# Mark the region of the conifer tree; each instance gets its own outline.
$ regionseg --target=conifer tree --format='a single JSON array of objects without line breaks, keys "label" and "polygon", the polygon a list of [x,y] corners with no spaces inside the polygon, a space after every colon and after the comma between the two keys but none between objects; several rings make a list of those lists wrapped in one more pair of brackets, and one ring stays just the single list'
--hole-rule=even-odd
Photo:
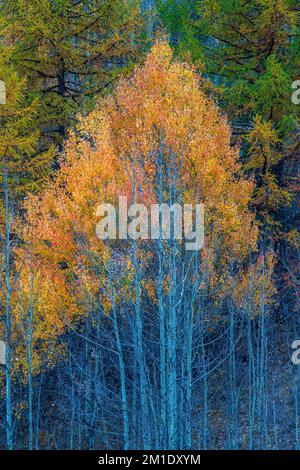
[{"label": "conifer tree", "polygon": [[[3,104],[0,105],[0,190],[1,196],[4,196],[4,185],[6,181],[11,196],[17,203],[24,195],[29,190],[35,191],[40,185],[40,183],[46,176],[49,169],[49,160],[52,153],[52,148],[44,152],[38,149],[39,134],[35,124],[40,108],[38,99],[31,96],[26,91],[27,83],[25,78],[19,76],[13,67],[9,67],[3,63],[3,56],[1,56],[0,67],[0,76],[5,87]],[[4,198],[1,197],[2,201],[0,207],[0,222],[2,223],[4,219]]]},{"label": "conifer tree", "polygon": [[105,0],[100,2],[93,0],[76,1],[72,0],[34,0],[30,2],[23,0],[2,2],[0,30],[6,46],[4,52],[10,51],[10,61],[18,71],[27,76],[29,89],[40,98],[42,107],[39,117],[39,125],[42,129],[43,147],[47,148],[53,143],[61,148],[68,127],[81,107],[86,110],[92,98],[108,87],[120,70],[129,66],[136,53],[134,37],[137,25],[135,2],[123,0]]}]

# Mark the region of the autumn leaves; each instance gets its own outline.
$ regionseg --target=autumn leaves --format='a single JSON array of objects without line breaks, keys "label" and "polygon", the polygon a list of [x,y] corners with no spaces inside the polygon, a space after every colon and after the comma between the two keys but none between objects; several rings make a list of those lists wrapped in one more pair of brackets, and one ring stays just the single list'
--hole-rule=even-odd
[{"label": "autumn leaves", "polygon": [[[26,202],[27,220],[24,236],[27,242],[18,254],[22,258],[28,258],[26,250],[31,249],[31,268],[34,272],[40,298],[37,307],[44,322],[57,326],[57,333],[81,313],[85,295],[98,296],[99,274],[93,263],[104,264],[101,282],[105,282],[106,243],[96,238],[95,228],[98,221],[96,209],[100,202],[116,204],[120,196],[126,196],[130,202],[143,203],[146,207],[153,203],[204,204],[206,215],[206,237],[201,259],[208,262],[218,256],[223,269],[233,256],[238,262],[255,249],[258,231],[253,214],[249,211],[248,206],[254,184],[242,177],[237,159],[238,151],[230,146],[230,128],[216,106],[202,92],[197,75],[187,65],[173,60],[171,49],[163,42],[155,45],[143,66],[137,67],[131,78],[121,80],[114,95],[99,102],[95,110],[85,117],[81,117],[77,129],[71,132],[62,155],[58,175],[39,195],[29,197]],[[20,287],[25,296],[29,297],[28,271],[23,269],[20,279]],[[116,241],[112,250],[122,253],[125,249]],[[146,251],[153,249],[150,244]],[[49,335],[54,331],[50,326]],[[143,258],[143,251],[138,255]]]}]

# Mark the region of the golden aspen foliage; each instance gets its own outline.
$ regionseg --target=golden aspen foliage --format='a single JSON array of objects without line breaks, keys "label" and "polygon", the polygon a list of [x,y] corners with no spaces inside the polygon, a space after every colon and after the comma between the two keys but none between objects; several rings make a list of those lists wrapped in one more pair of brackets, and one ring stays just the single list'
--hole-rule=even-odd
[{"label": "golden aspen foliage", "polygon": [[[27,223],[25,230],[40,294],[36,299],[39,317],[46,327],[37,328],[37,335],[58,334],[86,310],[87,303],[94,302],[107,314],[111,310],[112,294],[108,279],[108,269],[115,269],[116,302],[134,301],[132,289],[134,270],[128,254],[118,239],[111,243],[112,252],[107,251],[106,242],[96,237],[97,209],[99,203],[110,202],[117,207],[119,195],[134,197],[134,187],[141,188],[135,199],[147,205],[157,201],[156,182],[158,167],[157,155],[163,153],[167,166],[170,161],[175,167],[183,203],[203,203],[205,208],[205,241],[200,260],[208,273],[205,282],[225,287],[228,283],[228,268],[232,259],[239,265],[256,247],[258,231],[253,214],[248,207],[255,184],[243,176],[238,161],[238,149],[230,146],[231,129],[215,104],[207,98],[201,88],[201,79],[190,66],[173,60],[171,50],[167,43],[159,42],[154,46],[143,65],[138,67],[130,78],[122,79],[111,97],[99,101],[96,109],[87,115],[79,117],[79,125],[69,136],[61,160],[58,175],[41,194],[29,197],[26,203]],[[155,302],[155,280],[149,278],[140,283],[148,296]],[[21,279],[22,294],[29,299],[28,276],[25,272]],[[139,263],[147,255],[151,258],[151,239],[144,251],[139,252]],[[111,252],[113,267],[107,267]]]}]

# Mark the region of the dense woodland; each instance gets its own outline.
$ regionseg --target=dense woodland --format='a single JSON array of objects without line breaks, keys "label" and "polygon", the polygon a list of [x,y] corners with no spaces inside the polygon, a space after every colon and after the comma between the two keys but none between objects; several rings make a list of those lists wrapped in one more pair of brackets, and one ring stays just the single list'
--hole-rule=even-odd
[{"label": "dense woodland", "polygon": [[[292,363],[292,343],[300,338],[299,298],[300,241],[299,232],[300,106],[292,101],[293,82],[300,79],[300,5],[298,0],[1,0],[0,5],[0,78],[6,85],[6,104],[0,104],[0,336],[6,347],[4,364],[0,365],[0,449],[300,449],[300,366]],[[201,251],[187,251],[183,243],[173,237],[169,240],[100,240],[96,237],[97,205],[105,201],[115,205],[122,194],[135,203],[203,203],[205,210],[205,241]]]}]

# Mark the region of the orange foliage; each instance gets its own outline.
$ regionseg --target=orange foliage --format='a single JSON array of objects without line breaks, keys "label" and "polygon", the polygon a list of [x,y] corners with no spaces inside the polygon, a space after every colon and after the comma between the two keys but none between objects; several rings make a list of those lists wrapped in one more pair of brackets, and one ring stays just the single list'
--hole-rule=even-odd
[{"label": "orange foliage", "polygon": [[[43,321],[55,324],[57,333],[75,317],[83,311],[82,307],[87,298],[97,296],[101,298],[106,312],[110,305],[105,269],[106,257],[105,244],[96,237],[95,229],[97,223],[96,208],[99,203],[108,202],[115,203],[120,195],[133,195],[133,187],[142,188],[137,197],[146,204],[152,201],[157,202],[155,184],[157,177],[157,155],[164,154],[165,161],[176,167],[178,185],[185,203],[204,203],[206,216],[205,245],[202,255],[208,270],[213,270],[216,257],[223,266],[232,258],[242,260],[250,251],[255,250],[258,230],[248,206],[253,189],[253,183],[242,176],[238,158],[238,149],[231,146],[231,129],[217,107],[201,90],[201,81],[193,69],[185,64],[173,61],[170,47],[162,41],[154,46],[144,65],[136,69],[132,77],[121,80],[113,96],[99,101],[97,108],[87,116],[81,116],[76,130],[70,133],[57,177],[42,194],[30,197],[26,203],[29,231],[26,236],[35,258],[35,269],[42,298],[40,305]],[[118,291],[119,296],[127,296],[131,288],[126,280],[131,275],[129,269],[118,275],[123,278]],[[151,279],[145,286],[151,297],[155,298],[155,290]],[[28,275],[21,278],[24,294],[28,296]]]}]

